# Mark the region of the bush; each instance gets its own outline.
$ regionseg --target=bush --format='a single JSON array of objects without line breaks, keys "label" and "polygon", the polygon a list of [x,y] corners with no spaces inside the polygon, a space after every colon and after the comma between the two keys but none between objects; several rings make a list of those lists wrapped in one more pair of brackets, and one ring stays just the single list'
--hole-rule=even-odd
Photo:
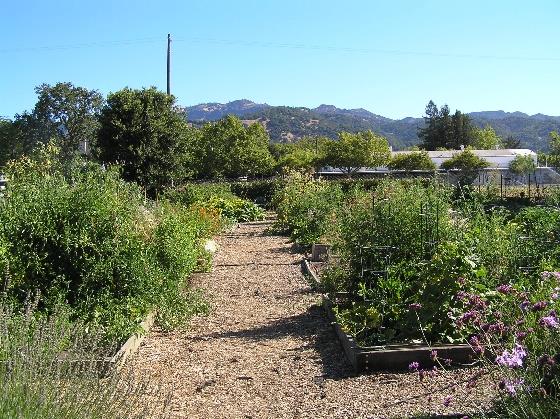
[{"label": "bush", "polygon": [[251,201],[266,208],[272,208],[272,204],[274,195],[283,185],[283,181],[279,179],[269,179],[265,180],[256,180],[245,182],[234,182],[230,184],[231,190],[235,195],[243,199]]},{"label": "bush", "polygon": [[264,211],[257,205],[245,199],[242,199],[232,193],[230,184],[226,183],[207,183],[203,184],[188,184],[174,190],[170,190],[165,193],[164,197],[172,202],[187,206],[193,206],[199,208],[206,208],[209,210],[214,210],[220,215],[225,218],[225,222],[240,222],[255,221],[264,219]]},{"label": "bush", "polygon": [[274,197],[274,202],[278,213],[277,227],[289,231],[292,239],[297,243],[308,246],[319,241],[328,231],[333,222],[335,211],[342,198],[342,193],[339,186],[323,181],[314,181],[309,176],[294,172],[289,176],[283,189],[279,190]]},{"label": "bush", "polygon": [[48,145],[35,159],[25,158],[8,166],[10,185],[5,197],[0,203],[0,262],[6,267],[6,293],[12,299],[21,303],[29,293],[40,292],[40,308],[49,311],[59,301],[64,301],[72,308],[74,316],[102,327],[108,341],[117,341],[125,338],[136,330],[138,324],[150,310],[164,305],[180,293],[187,277],[193,270],[201,250],[201,239],[211,233],[212,223],[197,210],[190,211],[165,204],[158,206],[143,200],[140,189],[135,185],[122,181],[115,169],[103,170],[96,165],[79,162],[63,168],[55,149]]}]

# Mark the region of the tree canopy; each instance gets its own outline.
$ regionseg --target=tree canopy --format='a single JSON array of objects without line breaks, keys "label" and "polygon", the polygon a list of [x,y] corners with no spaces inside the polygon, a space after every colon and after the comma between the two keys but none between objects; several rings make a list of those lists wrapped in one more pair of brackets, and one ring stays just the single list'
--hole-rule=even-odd
[{"label": "tree canopy", "polygon": [[326,149],[324,163],[330,166],[342,169],[349,177],[361,167],[375,167],[383,165],[387,162],[390,157],[390,149],[387,139],[369,131],[355,133],[340,132],[338,141],[333,141],[328,143]]},{"label": "tree canopy", "polygon": [[392,170],[403,170],[407,171],[416,170],[420,170],[435,171],[436,167],[434,163],[431,159],[426,151],[414,151],[407,153],[403,153],[397,154],[391,158],[388,164],[388,168]]},{"label": "tree canopy", "polygon": [[165,187],[184,180],[194,175],[191,164],[192,158],[189,152],[190,146],[196,140],[196,134],[188,125],[179,110],[174,107],[175,98],[153,88],[138,90],[127,88],[108,95],[107,102],[101,113],[98,137],[98,155],[101,161],[108,163],[119,163],[123,169],[123,176],[126,180],[135,181],[147,188],[151,192],[155,192]]},{"label": "tree canopy", "polygon": [[468,146],[472,141],[474,127],[469,116],[462,113],[458,110],[451,116],[448,105],[443,105],[440,110],[431,99],[426,107],[424,120],[425,126],[419,129],[418,136],[422,143],[422,148],[429,150],[435,150],[440,148],[451,149],[458,149],[462,146]]},{"label": "tree canopy", "polygon": [[524,176],[534,172],[537,166],[532,156],[528,155],[518,155],[510,162],[509,167],[510,171],[515,174],[520,176]]},{"label": "tree canopy", "polygon": [[500,148],[504,146],[503,140],[497,135],[495,131],[491,126],[487,124],[484,128],[473,128],[473,140],[471,144],[474,149],[480,149],[487,150]]},{"label": "tree canopy", "polygon": [[224,119],[211,123],[206,123],[202,129],[200,141],[197,148],[197,158],[201,165],[199,175],[206,178],[221,177],[229,177],[229,178],[267,174],[273,169],[274,161],[268,148],[269,142],[268,134],[261,124],[255,123],[245,127],[239,118],[232,116],[228,116]]}]

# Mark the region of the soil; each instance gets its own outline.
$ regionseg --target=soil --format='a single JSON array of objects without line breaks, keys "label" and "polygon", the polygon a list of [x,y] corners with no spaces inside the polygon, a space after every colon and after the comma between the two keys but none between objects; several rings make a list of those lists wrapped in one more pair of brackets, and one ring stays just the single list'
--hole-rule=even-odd
[{"label": "soil", "polygon": [[[161,399],[167,393],[165,418],[381,418],[452,414],[464,415],[479,412],[488,407],[496,393],[495,384],[488,373],[467,391],[464,385],[455,388],[454,384],[467,381],[473,375],[485,371],[477,369],[443,371],[421,381],[417,373],[379,373],[357,376],[346,359],[339,342],[320,305],[320,297],[307,282],[301,272],[302,255],[296,252],[287,238],[269,233],[271,222],[243,223],[218,239],[218,249],[211,273],[194,275],[193,286],[203,289],[213,308],[209,316],[194,318],[186,330],[165,333],[155,330],[145,340],[138,353],[130,361],[129,370],[138,378],[150,376],[154,387],[146,397],[153,403],[165,403]],[[448,407],[443,401],[450,395]]]}]

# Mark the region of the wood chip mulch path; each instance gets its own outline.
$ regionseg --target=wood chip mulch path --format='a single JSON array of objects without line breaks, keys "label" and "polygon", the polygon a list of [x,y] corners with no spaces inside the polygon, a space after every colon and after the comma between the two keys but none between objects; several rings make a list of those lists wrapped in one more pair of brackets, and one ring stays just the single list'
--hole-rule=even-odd
[{"label": "wood chip mulch path", "polygon": [[[494,392],[490,378],[467,391],[433,390],[447,387],[451,383],[468,380],[476,371],[460,370],[444,372],[421,382],[415,373],[382,373],[355,376],[320,305],[320,296],[312,290],[299,269],[302,255],[294,252],[287,238],[269,234],[270,222],[244,223],[218,238],[219,249],[211,273],[195,275],[192,285],[202,288],[212,304],[212,311],[208,316],[195,318],[186,330],[166,333],[155,330],[145,340],[138,353],[130,361],[129,370],[139,377],[150,376],[160,395],[171,394],[164,417],[191,418],[367,418],[411,417],[423,414],[454,414],[475,413],[488,404]],[[443,406],[444,397],[452,393],[449,406]]]}]

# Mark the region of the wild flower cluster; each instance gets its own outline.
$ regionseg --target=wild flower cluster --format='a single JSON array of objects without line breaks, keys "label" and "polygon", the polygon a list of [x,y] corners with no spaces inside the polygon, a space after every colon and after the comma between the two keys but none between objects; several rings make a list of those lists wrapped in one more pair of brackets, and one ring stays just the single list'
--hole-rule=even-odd
[{"label": "wild flower cluster", "polygon": [[[457,328],[468,332],[468,341],[480,364],[486,367],[469,379],[465,386],[469,389],[476,386],[481,376],[491,371],[500,396],[496,402],[492,413],[509,417],[530,417],[554,418],[560,411],[560,322],[557,311],[560,307],[558,299],[558,292],[560,288],[560,272],[545,271],[537,278],[514,284],[500,284],[493,290],[478,293],[466,290],[467,285],[463,279],[458,281],[462,289],[454,297],[462,303],[461,313],[447,313],[455,319],[455,324]],[[425,369],[417,362],[412,362],[409,366],[409,370],[416,372],[421,380],[438,373],[438,368]],[[439,364],[440,369],[444,369],[451,364],[448,360],[439,359],[436,351],[431,351],[431,359]],[[445,398],[442,403],[447,406],[452,402],[452,398]]]}]

